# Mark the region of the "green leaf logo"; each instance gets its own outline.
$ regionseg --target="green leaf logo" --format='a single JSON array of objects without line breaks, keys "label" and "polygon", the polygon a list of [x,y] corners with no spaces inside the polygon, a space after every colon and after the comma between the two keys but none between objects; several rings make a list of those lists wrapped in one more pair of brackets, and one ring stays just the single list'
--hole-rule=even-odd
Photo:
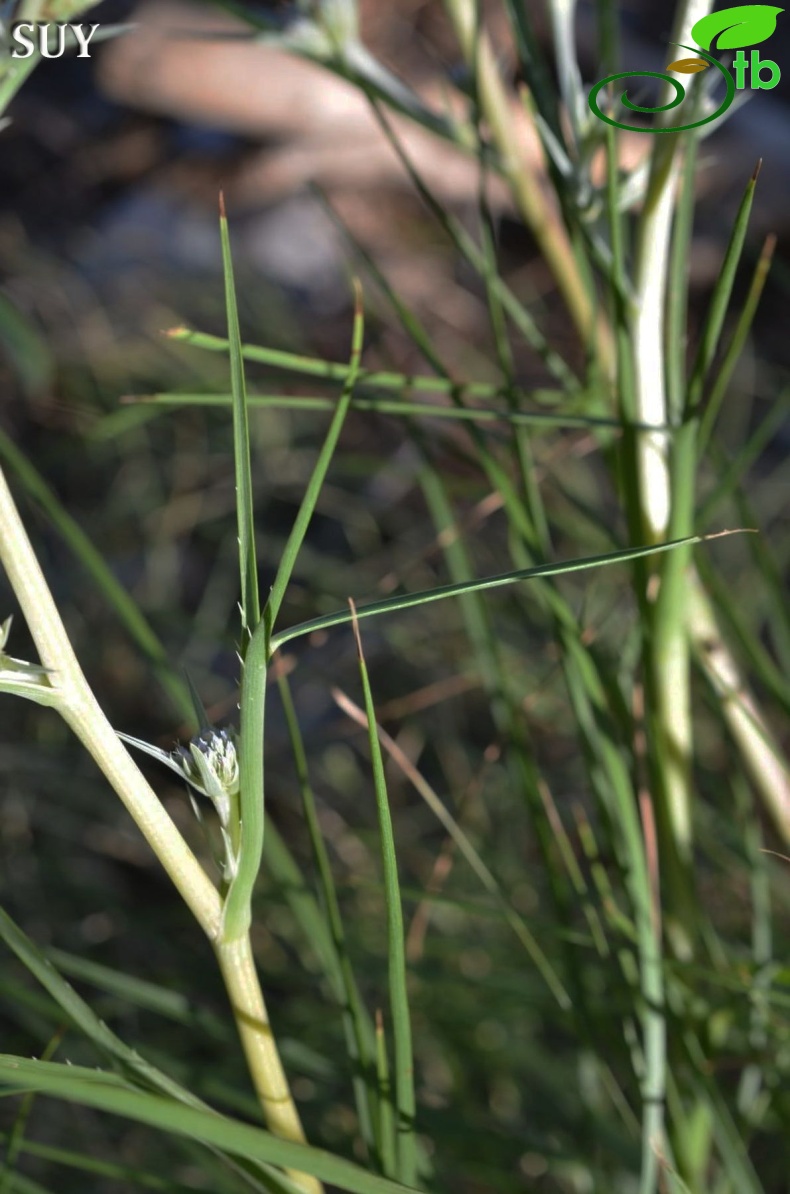
[{"label": "green leaf logo", "polygon": [[698,21],[693,27],[691,33],[696,45],[710,52],[716,39],[716,50],[738,49],[759,44],[766,40],[775,32],[777,15],[785,10],[771,5],[749,4],[712,13]]}]

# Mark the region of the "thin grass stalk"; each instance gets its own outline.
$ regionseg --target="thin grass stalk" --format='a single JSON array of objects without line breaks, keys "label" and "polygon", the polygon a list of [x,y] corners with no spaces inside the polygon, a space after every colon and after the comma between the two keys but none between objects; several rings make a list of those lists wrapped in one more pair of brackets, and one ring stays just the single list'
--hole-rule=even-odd
[{"label": "thin grass stalk", "polygon": [[688,621],[690,638],[700,665],[718,698],[722,714],[737,746],[746,769],[785,844],[790,846],[790,767],[731,653],[722,640],[714,610],[695,571],[689,578],[688,593],[690,608]]},{"label": "thin grass stalk", "polygon": [[[650,637],[647,649],[647,684],[650,697],[648,713],[654,747],[651,756],[659,824],[661,828],[670,918],[668,923],[676,949],[689,950],[693,920],[689,914],[692,898],[692,825],[691,790],[693,730],[690,681],[690,648],[687,623],[689,571],[692,560],[691,552],[684,551],[661,565],[659,590],[650,612]],[[670,459],[670,505],[667,532],[671,538],[686,536],[694,528],[697,461],[697,438],[703,387],[713,363],[744,242],[756,181],[756,172],[747,185],[711,301],[677,425],[673,434]],[[687,228],[693,195],[689,188],[684,191],[679,217],[681,229]]]},{"label": "thin grass stalk", "polygon": [[[359,606],[356,610],[356,618],[360,620],[368,617],[414,608],[450,597],[512,585],[521,581],[537,578],[546,578],[617,562],[625,563],[647,556],[677,549],[680,544],[701,542],[706,536],[695,536],[690,539],[639,548],[627,548],[620,551],[515,570],[481,579],[444,585],[416,593],[401,594]],[[341,609],[331,613],[318,616],[275,633],[271,637],[270,648],[272,653],[294,639],[336,626],[348,624],[353,620],[347,609]]]},{"label": "thin grass stalk", "polygon": [[408,996],[405,936],[396,851],[381,746],[378,738],[374,702],[354,603],[349,599],[349,604],[363,690],[380,835],[387,920],[388,968],[394,1059],[394,1101],[397,1169],[396,1176],[406,1185],[416,1185],[418,1161],[415,1130],[416,1105],[411,1020]]},{"label": "thin grass stalk", "polygon": [[[230,941],[220,939],[215,944],[215,952],[229,997],[253,1084],[269,1131],[282,1139],[301,1144],[307,1141],[280,1059],[257,973],[249,933]],[[290,1178],[308,1194],[322,1194],[323,1187],[319,1181],[298,1171],[288,1170]]]},{"label": "thin grass stalk", "polygon": [[[489,869],[465,832],[418,769],[410,761],[404,752],[380,724],[376,723],[376,731],[381,746],[410,782],[445,829],[450,839],[473,871],[487,893],[498,906],[505,921],[511,929],[548,986],[560,1007],[570,1009],[572,1003],[557,974],[523,918],[515,909],[499,882]],[[358,725],[368,729],[366,713],[340,690],[334,689],[332,695],[339,707]],[[576,882],[582,877],[578,869],[575,875]]]},{"label": "thin grass stalk", "polygon": [[[763,581],[766,601],[767,623],[771,643],[777,657],[778,665],[786,677],[790,677],[790,618],[788,608],[785,577],[782,564],[767,538],[756,535],[746,540],[750,553]],[[733,495],[739,519],[746,526],[754,526],[758,521],[750,501],[742,490],[735,490]]]},{"label": "thin grass stalk", "polygon": [[[52,999],[58,1016],[62,1017],[88,1040],[102,1057],[106,1058],[134,1085],[146,1090],[152,1090],[191,1107],[210,1110],[207,1104],[161,1071],[118,1037],[61,975],[53,963],[61,961],[57,951],[49,951],[45,954],[25,935],[4,910],[0,909],[0,936]],[[243,1171],[244,1180],[256,1191],[267,1190],[269,1194],[282,1188],[286,1194],[292,1189],[279,1172],[268,1166],[224,1157],[217,1148],[216,1154],[225,1167]],[[95,967],[81,959],[74,959],[77,976],[96,982]],[[106,970],[110,990],[118,994],[118,976],[115,971]],[[136,982],[123,975],[124,990],[128,991]],[[261,1169],[265,1174],[265,1183],[257,1181]]]},{"label": "thin grass stalk", "polygon": [[377,1009],[375,1024],[376,1064],[378,1091],[378,1102],[380,1110],[378,1131],[383,1147],[382,1161],[384,1174],[389,1175],[395,1174],[397,1168],[396,1139],[396,1125],[391,1076],[390,1072],[383,1018],[381,1011]]},{"label": "thin grass stalk", "polygon": [[699,567],[700,578],[711,601],[716,609],[720,624],[725,627],[729,637],[736,643],[742,656],[748,659],[751,672],[768,694],[780,704],[786,716],[790,718],[790,682],[784,669],[777,665],[769,650],[749,623],[741,602],[728,585],[708,564]]},{"label": "thin grass stalk", "polygon": [[[635,415],[638,421],[655,425],[665,425],[669,422],[665,368],[665,322],[671,231],[680,166],[678,135],[667,134],[653,138],[649,180],[642,213],[637,226],[634,277],[635,295],[632,333],[634,346],[635,376]],[[667,434],[653,433],[641,437],[638,452],[642,515],[648,537],[657,540],[663,538],[668,525],[671,503]],[[681,0],[676,10],[672,36],[672,43],[689,43],[693,25],[713,9],[713,0]],[[672,119],[664,114],[665,123]]]},{"label": "thin grass stalk", "polygon": [[381,1117],[378,1087],[375,1081],[376,1069],[376,1041],[363,1005],[346,944],[344,928],[329,858],[319,822],[315,799],[309,775],[307,755],[287,675],[280,669],[277,681],[290,741],[312,850],[319,881],[327,927],[335,949],[338,975],[334,984],[336,996],[343,1010],[343,1022],[349,1058],[354,1069],[352,1080],[361,1136],[372,1158],[380,1164],[385,1175],[394,1176],[394,1167],[386,1167],[387,1145],[381,1134]]},{"label": "thin grass stalk", "polygon": [[[692,740],[689,651],[684,622],[685,609],[675,586],[661,606],[661,638],[652,633],[644,640],[645,677],[651,748],[649,759],[668,912],[667,923],[677,949],[688,952],[688,904],[691,888],[691,802],[690,787]],[[694,150],[673,133],[654,137],[647,192],[636,232],[632,321],[634,403],[633,413],[639,422],[668,425],[673,398],[679,403],[680,365],[665,368],[668,353],[682,353],[682,344],[667,344],[667,315],[675,335],[679,325],[678,302],[668,303],[669,264],[680,265],[670,251],[677,192],[682,166],[681,143],[689,154]],[[675,432],[673,461],[670,457],[670,440],[668,432],[641,433],[625,443],[636,448],[634,467],[638,496],[631,493],[631,532],[638,525],[640,541],[659,542],[668,536],[672,517],[687,526],[689,492],[693,495],[694,461],[689,454],[694,432],[685,426]],[[713,7],[709,0],[682,0],[676,11],[671,42],[689,44],[692,26]],[[638,601],[649,626],[654,620],[656,589],[646,586],[646,569],[635,571]],[[677,233],[681,241],[687,239],[693,193],[689,185],[683,192],[683,207]],[[682,510],[673,505],[673,482],[685,499]],[[675,569],[672,575],[682,577],[683,569]],[[665,125],[672,119],[663,113]]]},{"label": "thin grass stalk", "polygon": [[[372,397],[355,397],[349,406],[353,409],[404,418],[416,417],[440,420],[530,428],[536,431],[568,428],[582,430],[621,430],[621,420],[611,418],[550,411],[502,410],[489,407],[447,406],[430,403]],[[335,411],[338,399],[324,396],[263,393],[249,394],[247,399],[249,408],[307,411]],[[225,407],[232,404],[232,395],[228,393],[163,392],[133,399],[143,406],[176,407],[182,406]],[[515,402],[524,397],[531,397],[516,387],[512,390],[497,387],[497,397],[505,394]],[[461,384],[457,388],[461,397],[465,387]],[[550,392],[540,391],[544,395],[548,397]],[[0,454],[4,451],[0,442]]]},{"label": "thin grass stalk", "polygon": [[[378,106],[374,106],[374,112],[384,133],[420,197],[459,252],[482,277],[485,271],[485,261],[482,253],[459,219],[446,211],[427,186],[408,155],[401,141]],[[492,280],[499,300],[513,325],[540,356],[547,369],[565,388],[568,393],[580,390],[580,383],[562,356],[552,349],[530,313],[500,277]]]},{"label": "thin grass stalk", "polygon": [[775,234],[770,234],[765,240],[754,271],[746,300],[737,321],[716,377],[711,387],[702,418],[698,438],[698,449],[701,456],[708,445],[736,364],[740,358],[753,323],[772,262],[777,240]]},{"label": "thin grass stalk", "polygon": [[[324,481],[350,404],[360,359],[364,329],[361,293],[357,288],[351,363],[345,387],[311,477],[262,615],[253,629],[243,666],[241,690],[240,778],[238,846],[233,877],[223,906],[221,930],[215,947],[230,996],[253,1081],[271,1130],[288,1140],[304,1143],[303,1129],[282,1068],[255,970],[249,941],[253,895],[262,860],[264,841],[264,721],[268,666],[272,653],[272,629]],[[226,231],[224,236],[231,356],[235,361],[236,420],[246,424],[246,395],[237,326],[233,318],[234,302]],[[311,1178],[298,1173],[291,1175],[310,1194],[320,1194],[321,1186]],[[250,470],[248,454],[237,466],[241,492],[251,492],[244,474]],[[246,506],[240,505],[240,536],[245,528]],[[250,594],[257,596],[257,581],[250,580]],[[237,446],[245,453],[245,440],[237,438]],[[242,568],[242,586],[248,574]]]},{"label": "thin grass stalk", "polygon": [[[411,391],[456,394],[460,398],[490,398],[502,395],[501,385],[484,382],[463,382],[444,376],[408,375],[392,371],[359,369],[358,386],[397,391],[404,393]],[[258,345],[242,344],[242,353],[245,360],[257,362],[279,370],[317,378],[326,382],[346,382],[350,367],[348,362],[331,362]],[[561,357],[552,352],[532,324],[519,327],[525,337],[545,358],[547,366],[566,391],[579,390],[582,385]],[[169,339],[215,353],[227,353],[229,345],[228,339],[182,327],[174,327],[166,333]],[[441,221],[455,245],[477,270],[482,273],[482,256],[474,242],[461,226],[446,216],[447,222]],[[497,286],[501,302],[514,322],[525,315],[516,297],[500,279]],[[432,211],[442,210],[423,187],[417,187]],[[382,128],[390,133],[392,147],[403,153],[399,143],[382,117]],[[414,182],[417,178],[407,158],[402,156],[402,160]]]},{"label": "thin grass stalk", "polygon": [[242,659],[246,653],[248,640],[260,620],[260,602],[258,586],[248,409],[244,366],[228,224],[224,196],[220,192],[220,226],[228,333],[232,396],[234,454],[241,596],[240,606],[243,636],[240,646]]},{"label": "thin grass stalk", "polygon": [[480,104],[501,159],[503,173],[510,186],[519,211],[535,238],[541,253],[550,268],[585,347],[600,339],[599,347],[605,351],[605,336],[598,323],[588,290],[582,278],[566,231],[555,209],[547,199],[534,173],[524,165],[519,149],[519,139],[510,102],[501,78],[488,35],[479,25],[476,0],[445,0],[445,6],[469,69],[475,73]]},{"label": "thin grass stalk", "polygon": [[744,777],[738,777],[734,785],[737,810],[742,821],[744,845],[750,865],[751,907],[752,923],[751,944],[754,973],[751,1007],[750,1043],[754,1051],[754,1060],[743,1069],[740,1079],[737,1100],[738,1110],[747,1122],[755,1122],[757,1105],[768,1079],[769,1068],[764,1060],[769,1046],[770,1007],[769,994],[774,977],[774,966],[782,961],[775,956],[771,883],[762,827],[754,809],[748,783]]}]

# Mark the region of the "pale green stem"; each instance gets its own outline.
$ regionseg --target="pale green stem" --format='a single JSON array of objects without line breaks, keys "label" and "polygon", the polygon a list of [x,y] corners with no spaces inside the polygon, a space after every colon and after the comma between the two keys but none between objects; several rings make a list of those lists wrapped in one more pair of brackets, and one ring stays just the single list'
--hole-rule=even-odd
[{"label": "pale green stem", "polygon": [[[637,235],[633,337],[634,350],[635,420],[667,425],[669,417],[665,362],[665,322],[670,244],[678,181],[682,161],[675,135],[654,136],[653,155],[649,185]],[[688,861],[691,850],[691,763],[693,743],[689,648],[682,608],[659,643],[654,644],[656,723],[659,740],[656,753],[662,770],[662,793],[666,814],[680,859]],[[648,541],[659,542],[666,538],[672,506],[669,433],[658,431],[639,434],[637,446],[637,468],[643,529]],[[686,0],[678,6],[672,34],[673,43],[692,44],[691,28],[714,7],[712,0]],[[683,345],[670,345],[668,351],[683,352]],[[675,113],[663,113],[667,124]]]},{"label": "pale green stem", "polygon": [[[57,709],[93,757],[125,805],[197,921],[214,946],[253,1081],[269,1130],[284,1138],[304,1144],[305,1138],[284,1074],[266,1010],[248,934],[228,943],[220,940],[222,908],[220,895],[111,726],[84,676],[5,479],[0,468],[0,560],[22,610],[52,688],[51,705]],[[308,1194],[321,1194],[322,1184],[307,1175],[291,1174]]]},{"label": "pale green stem", "polygon": [[219,931],[221,905],[219,894],[106,718],[82,672],[47,584],[34,553],[4,476],[0,469],[0,558],[26,619],[43,665],[51,671],[50,680],[57,694],[55,706],[92,755],[122,800],[164,867],[203,930],[212,939]]},{"label": "pale green stem", "polygon": [[[633,336],[635,372],[635,415],[638,422],[664,426],[668,421],[666,383],[664,363],[665,343],[665,319],[670,238],[680,165],[676,136],[669,134],[653,137],[651,175],[637,234]],[[642,513],[646,532],[653,542],[665,539],[671,505],[667,434],[663,431],[640,434],[638,455]],[[672,42],[691,44],[691,27],[713,9],[713,0],[686,0],[678,6],[672,34]],[[663,113],[665,123],[670,123],[673,113]],[[682,351],[682,345],[672,346],[673,351]]]},{"label": "pale green stem", "polygon": [[722,712],[749,774],[786,845],[790,846],[790,768],[727,646],[722,642],[714,612],[696,570],[689,575],[689,634],[700,663],[717,695]]},{"label": "pale green stem", "polygon": [[[306,1143],[304,1131],[282,1066],[258,979],[249,934],[231,941],[215,942],[215,951],[232,1005],[234,1015],[252,1079],[269,1130],[281,1138],[299,1143]],[[289,1170],[289,1176],[308,1194],[323,1194],[322,1182],[311,1176]]]}]

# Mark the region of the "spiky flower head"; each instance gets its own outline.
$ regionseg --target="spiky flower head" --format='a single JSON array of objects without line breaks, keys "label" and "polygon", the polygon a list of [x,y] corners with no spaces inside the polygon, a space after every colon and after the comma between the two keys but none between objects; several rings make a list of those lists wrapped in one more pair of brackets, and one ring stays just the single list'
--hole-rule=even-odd
[{"label": "spiky flower head", "polygon": [[204,729],[190,741],[188,748],[178,747],[171,756],[190,784],[210,799],[216,810],[223,827],[227,829],[232,803],[239,791],[239,766],[235,732],[231,730],[219,730],[209,727]]},{"label": "spiky flower head", "polygon": [[[238,860],[238,836],[240,828],[238,802],[240,779],[236,732],[232,729],[219,730],[208,726],[192,739],[187,747],[179,746],[171,752],[166,752],[144,741],[119,732],[118,736],[127,743],[157,759],[186,780],[190,787],[209,799],[217,812],[224,848],[224,857],[216,858],[228,881],[236,875]],[[192,798],[192,805],[198,819],[202,818],[197,802]]]}]

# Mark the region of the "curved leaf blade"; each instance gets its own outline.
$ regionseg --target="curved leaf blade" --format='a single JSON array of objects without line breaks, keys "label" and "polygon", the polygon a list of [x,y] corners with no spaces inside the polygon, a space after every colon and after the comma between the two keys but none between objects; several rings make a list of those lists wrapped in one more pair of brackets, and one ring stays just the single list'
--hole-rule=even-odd
[{"label": "curved leaf blade", "polygon": [[785,9],[769,5],[749,4],[711,13],[698,21],[692,28],[692,37],[697,45],[710,52],[715,41],[717,50],[736,49],[760,44],[772,36],[776,28],[777,17]]},{"label": "curved leaf blade", "polygon": [[0,1090],[7,1094],[11,1092],[34,1091],[142,1123],[161,1131],[182,1135],[236,1156],[309,1173],[351,1194],[406,1194],[412,1188],[364,1170],[361,1166],[324,1150],[281,1139],[262,1129],[201,1107],[188,1106],[161,1095],[130,1089],[118,1076],[106,1071],[91,1070],[80,1066],[34,1060],[8,1055],[0,1055]]}]

